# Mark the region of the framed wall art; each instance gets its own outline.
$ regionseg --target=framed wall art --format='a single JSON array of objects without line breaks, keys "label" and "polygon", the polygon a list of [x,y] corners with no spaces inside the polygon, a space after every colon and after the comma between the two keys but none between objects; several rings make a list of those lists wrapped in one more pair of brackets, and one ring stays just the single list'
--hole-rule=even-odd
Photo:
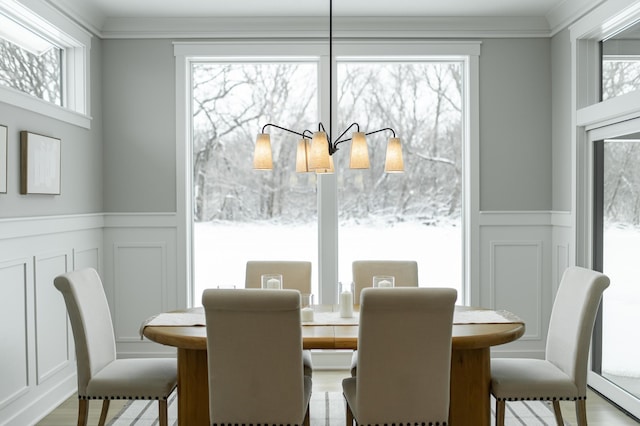
[{"label": "framed wall art", "polygon": [[7,140],[8,138],[8,130],[7,126],[0,125],[0,193],[7,193],[7,180],[8,172],[7,170],[8,166],[7,162],[8,144]]},{"label": "framed wall art", "polygon": [[21,172],[20,189],[20,194],[50,194],[59,195],[61,183],[61,140],[56,138],[33,133],[26,131],[20,131],[20,137],[21,163],[20,168]]}]

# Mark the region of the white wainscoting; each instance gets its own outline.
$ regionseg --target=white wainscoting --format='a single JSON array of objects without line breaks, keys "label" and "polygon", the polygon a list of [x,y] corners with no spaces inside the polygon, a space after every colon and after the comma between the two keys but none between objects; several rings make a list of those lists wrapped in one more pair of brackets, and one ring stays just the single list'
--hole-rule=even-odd
[{"label": "white wainscoting", "polygon": [[[110,214],[0,219],[0,319],[3,329],[0,350],[3,360],[0,367],[0,425],[20,425],[33,424],[75,391],[76,384],[73,340],[61,296],[52,287],[53,277],[68,270],[91,266],[100,271],[113,317],[119,357],[164,356],[175,354],[175,350],[140,338],[138,327],[144,319],[159,312],[181,308],[187,298],[184,278],[178,276],[178,270],[189,270],[176,264],[184,257],[184,247],[178,247],[178,225],[175,213]],[[549,317],[555,292],[563,271],[575,258],[573,216],[560,212],[483,212],[478,215],[477,241],[471,243],[477,269],[470,273],[479,294],[474,296],[481,306],[512,311],[526,320],[526,334],[518,341],[491,349],[494,356],[543,356]],[[344,351],[326,352],[314,351],[314,362],[320,368],[342,368],[348,366],[350,354]]]},{"label": "white wainscoting", "polygon": [[51,217],[0,219],[0,325],[2,329],[0,347],[0,425],[32,425],[76,391],[76,370],[73,337],[62,296],[53,286],[53,278],[70,270],[88,266],[101,270],[103,245],[103,215],[75,215]]},{"label": "white wainscoting", "polygon": [[176,259],[177,247],[176,215],[172,213],[150,214],[105,214],[104,243],[105,274],[103,278],[113,317],[118,356],[123,357],[144,357],[172,355],[176,352],[174,348],[163,346],[140,337],[139,328],[142,322],[149,317],[161,312],[183,308],[178,301],[187,299],[178,293],[186,290],[183,280],[177,277]]}]

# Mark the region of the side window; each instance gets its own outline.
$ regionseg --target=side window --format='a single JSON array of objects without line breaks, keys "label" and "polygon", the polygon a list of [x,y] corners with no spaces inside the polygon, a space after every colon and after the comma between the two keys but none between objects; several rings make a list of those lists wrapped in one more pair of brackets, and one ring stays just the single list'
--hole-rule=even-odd
[{"label": "side window", "polygon": [[633,92],[640,89],[640,47],[637,39],[640,28],[640,24],[636,24],[631,27],[603,41],[601,46],[602,64],[602,101]]},{"label": "side window", "polygon": [[62,70],[62,49],[8,17],[0,14],[0,84],[7,87],[12,88],[46,101],[62,106],[61,80]]},{"label": "side window", "polygon": [[91,35],[48,4],[34,4],[32,9],[15,0],[3,0],[0,4],[0,98],[3,102],[82,127],[90,128],[89,93],[89,64],[91,41]]}]

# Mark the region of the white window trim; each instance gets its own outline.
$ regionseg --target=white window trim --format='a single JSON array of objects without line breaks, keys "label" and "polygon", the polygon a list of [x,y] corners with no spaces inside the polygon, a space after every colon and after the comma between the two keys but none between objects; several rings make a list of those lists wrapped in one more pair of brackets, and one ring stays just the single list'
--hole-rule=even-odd
[{"label": "white window trim", "polygon": [[91,122],[90,109],[89,66],[91,35],[46,3],[35,0],[0,0],[0,11],[16,20],[38,34],[49,40],[64,50],[62,97],[64,105],[60,106],[8,87],[0,86],[0,98],[2,102],[44,115],[65,122],[84,128],[90,128]]},{"label": "white window trim", "polygon": [[[325,40],[247,40],[200,42],[174,42],[176,73],[176,176],[178,228],[177,232],[178,252],[178,275],[185,287],[180,291],[179,306],[193,306],[192,274],[193,266],[191,232],[191,173],[188,166],[191,157],[190,134],[191,117],[188,105],[191,94],[189,73],[191,62],[212,56],[240,59],[244,57],[275,56],[279,58],[298,55],[320,57],[320,85],[325,84],[329,70],[328,58],[329,48]],[[467,62],[466,89],[463,102],[468,104],[464,139],[464,171],[463,230],[464,240],[463,267],[465,272],[463,282],[464,304],[478,305],[480,296],[479,281],[470,278],[479,276],[479,263],[477,259],[473,262],[470,253],[479,253],[479,69],[480,42],[409,40],[367,40],[341,40],[334,42],[333,57],[347,57],[352,58],[365,56],[415,58],[454,56]],[[319,291],[323,303],[331,303],[338,278],[337,265],[337,235],[319,232],[319,237],[324,239],[320,246],[324,248],[324,253],[319,249]],[[319,201],[319,226],[330,217],[320,220],[321,210],[332,211],[337,191],[322,191],[323,186],[335,187],[331,183],[335,175],[322,175],[318,181],[318,189],[321,194]],[[321,100],[320,120],[328,121],[328,103]],[[336,256],[335,261],[322,262],[323,256]],[[325,96],[326,88],[319,87],[320,97]],[[337,217],[334,229],[337,234]]]}]

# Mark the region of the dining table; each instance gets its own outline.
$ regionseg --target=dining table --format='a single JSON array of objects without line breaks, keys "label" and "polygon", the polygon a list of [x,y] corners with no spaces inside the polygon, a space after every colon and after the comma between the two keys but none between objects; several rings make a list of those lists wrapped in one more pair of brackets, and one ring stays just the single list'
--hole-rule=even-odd
[{"label": "dining table", "polygon": [[[462,306],[456,306],[453,319],[452,337],[449,426],[489,426],[491,420],[490,397],[490,347],[518,340],[525,332],[525,323],[511,312]],[[203,307],[179,311],[158,314],[144,321],[141,327],[141,335],[152,341],[177,348],[178,386],[178,425],[183,426],[209,425],[209,401],[206,328]],[[358,326],[359,314],[356,306],[352,318],[342,318],[336,306],[314,306],[314,320],[302,322],[303,349],[356,350],[358,346]]]}]

